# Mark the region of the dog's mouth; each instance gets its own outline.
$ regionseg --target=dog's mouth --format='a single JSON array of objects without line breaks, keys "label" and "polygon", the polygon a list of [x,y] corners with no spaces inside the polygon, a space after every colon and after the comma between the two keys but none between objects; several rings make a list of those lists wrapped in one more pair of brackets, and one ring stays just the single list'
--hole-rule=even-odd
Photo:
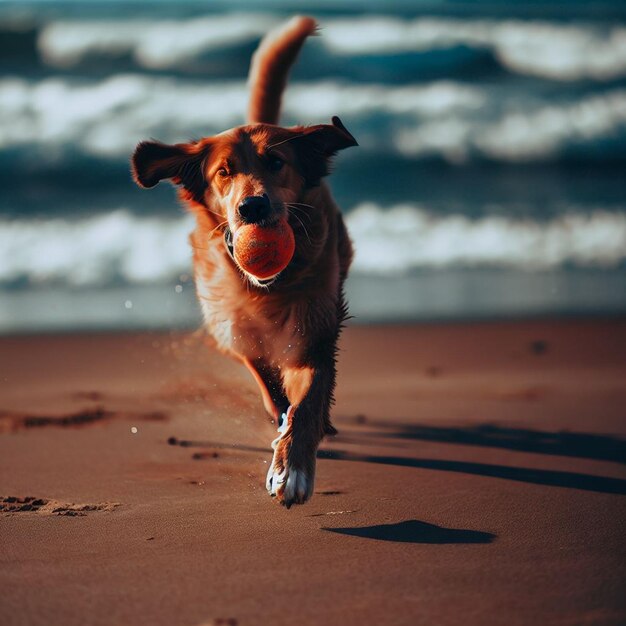
[{"label": "dog's mouth", "polygon": [[224,242],[226,250],[234,263],[246,276],[252,284],[262,287],[267,287],[276,281],[280,273],[277,274],[268,278],[262,279],[256,277],[241,268],[237,262],[234,255],[234,248],[232,231],[228,225],[224,232]]}]

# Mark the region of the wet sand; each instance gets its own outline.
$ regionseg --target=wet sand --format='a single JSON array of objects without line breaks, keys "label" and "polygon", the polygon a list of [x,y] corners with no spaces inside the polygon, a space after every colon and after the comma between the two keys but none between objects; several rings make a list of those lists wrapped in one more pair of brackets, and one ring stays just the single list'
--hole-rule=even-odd
[{"label": "wet sand", "polygon": [[275,429],[264,414],[254,382],[243,368],[206,347],[200,334],[135,333],[25,336],[0,338],[0,623],[8,625],[93,625],[133,624],[198,626],[212,624],[622,624],[626,622],[626,532],[626,320],[350,327],[343,336],[334,422],[340,434],[321,446],[314,500],[286,511],[266,495],[264,481]]}]

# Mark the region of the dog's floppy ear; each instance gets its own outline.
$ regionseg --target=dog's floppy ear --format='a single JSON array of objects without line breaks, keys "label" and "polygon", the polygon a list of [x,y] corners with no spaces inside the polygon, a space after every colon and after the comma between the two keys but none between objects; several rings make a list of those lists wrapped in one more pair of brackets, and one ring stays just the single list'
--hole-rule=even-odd
[{"label": "dog's floppy ear", "polygon": [[340,150],[359,145],[355,139],[345,127],[338,117],[334,115],[331,125],[325,124],[316,125],[303,129],[294,143],[298,154],[298,158],[308,185],[313,186],[319,184],[321,178],[329,173],[329,159]]},{"label": "dog's floppy ear", "polygon": [[206,147],[193,143],[169,145],[154,141],[139,142],[131,160],[131,168],[134,180],[142,188],[152,188],[163,179],[170,179],[173,184],[182,185],[191,195],[194,200],[201,202],[207,185],[203,172],[203,163],[207,153]]}]

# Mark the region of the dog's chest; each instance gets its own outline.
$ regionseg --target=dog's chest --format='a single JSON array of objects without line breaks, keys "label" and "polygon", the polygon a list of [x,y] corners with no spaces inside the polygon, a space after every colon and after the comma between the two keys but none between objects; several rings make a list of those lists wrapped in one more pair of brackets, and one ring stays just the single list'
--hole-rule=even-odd
[{"label": "dog's chest", "polygon": [[196,287],[203,313],[205,323],[221,350],[251,359],[263,359],[269,363],[282,367],[300,364],[304,349],[304,336],[294,308],[286,307],[279,311],[261,296],[248,290],[236,271],[229,271],[230,268],[216,267],[209,272],[200,270],[196,272]]}]

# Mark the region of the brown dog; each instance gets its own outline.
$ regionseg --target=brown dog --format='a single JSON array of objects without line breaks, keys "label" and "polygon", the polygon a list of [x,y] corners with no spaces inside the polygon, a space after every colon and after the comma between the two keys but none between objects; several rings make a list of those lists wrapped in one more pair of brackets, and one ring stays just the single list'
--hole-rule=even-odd
[{"label": "brown dog", "polygon": [[[299,16],[266,37],[253,58],[250,74],[251,98],[247,124],[195,142],[172,145],[149,141],[140,143],[132,158],[133,176],[140,187],[149,188],[166,178],[180,187],[179,196],[198,221],[191,238],[196,286],[206,325],[221,350],[245,362],[260,386],[266,410],[279,422],[279,436],[273,443],[274,455],[267,479],[267,490],[286,506],[305,502],[313,493],[316,452],[323,435],[334,432],[329,415],[335,384],[335,361],[337,340],[347,311],[342,289],[352,257],[352,247],[341,214],[322,179],[328,173],[329,159],[339,150],[358,144],[336,116],[331,125],[285,128],[276,125],[287,74],[306,38],[317,30],[314,19]],[[295,254],[286,269],[264,282],[238,267],[232,252],[232,236],[242,224],[271,225],[286,218],[295,236]]]}]

